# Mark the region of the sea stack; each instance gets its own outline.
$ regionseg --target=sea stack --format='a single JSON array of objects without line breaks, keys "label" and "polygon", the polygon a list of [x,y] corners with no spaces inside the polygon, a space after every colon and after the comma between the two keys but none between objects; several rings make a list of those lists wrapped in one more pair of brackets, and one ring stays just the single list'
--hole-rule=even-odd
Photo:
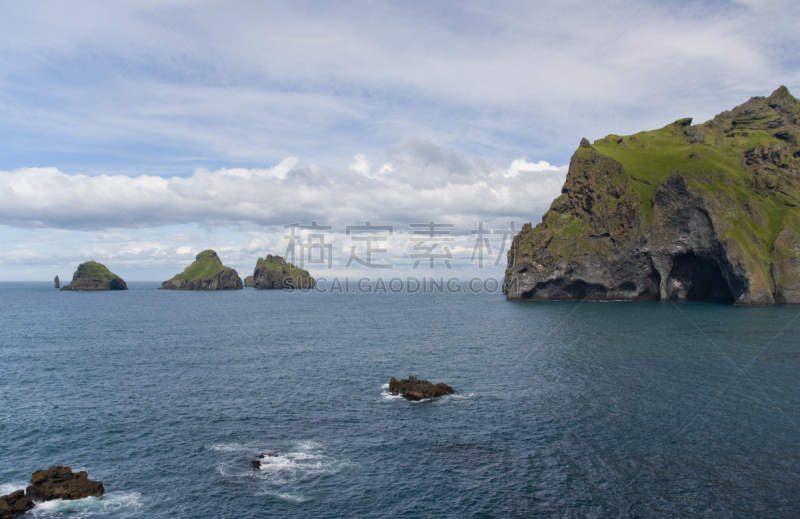
[{"label": "sea stack", "polygon": [[552,204],[538,225],[525,224],[509,249],[504,285],[508,300],[580,300],[701,301],[753,305],[800,302],[800,102],[783,86],[767,97],[757,97],[700,125],[692,125],[692,119],[681,119],[657,130],[626,136],[610,135],[593,143],[584,139],[571,159],[562,193]]},{"label": "sea stack", "polygon": [[[73,276],[72,282],[60,289],[62,290],[73,291],[93,291],[116,290],[128,290],[127,286],[124,280],[117,275],[113,273],[104,265],[94,261],[90,261],[85,263],[80,264]],[[56,277],[56,288],[59,284],[58,277]]]},{"label": "sea stack", "polygon": [[181,273],[163,283],[161,289],[180,290],[237,290],[243,288],[242,281],[236,270],[224,266],[214,250],[205,250],[197,255],[195,261]]},{"label": "sea stack", "polygon": [[60,289],[60,282],[59,277],[57,274],[54,279],[55,287],[56,289]]},{"label": "sea stack", "polygon": [[283,257],[279,256],[267,255],[265,259],[259,258],[255,267],[253,277],[253,287],[259,289],[291,289],[295,288],[308,289],[315,287],[315,281],[308,271],[298,267],[289,262],[286,262]]}]

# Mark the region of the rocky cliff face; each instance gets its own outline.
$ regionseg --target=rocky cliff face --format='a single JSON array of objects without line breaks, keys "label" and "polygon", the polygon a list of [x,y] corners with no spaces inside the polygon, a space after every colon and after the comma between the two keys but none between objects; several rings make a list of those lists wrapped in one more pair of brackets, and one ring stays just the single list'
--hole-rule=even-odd
[{"label": "rocky cliff face", "polygon": [[612,135],[591,144],[585,138],[573,156],[562,192],[536,227],[526,224],[515,238],[509,254],[504,286],[509,300],[690,300],[755,305],[800,302],[800,121],[800,103],[782,86],[769,97],[756,97],[706,123],[693,126],[690,119],[682,119],[659,130],[624,137]]},{"label": "rocky cliff face", "polygon": [[181,273],[163,283],[161,289],[182,290],[235,290],[243,288],[242,281],[236,270],[224,266],[214,250],[206,250],[197,255],[195,261]]},{"label": "rocky cliff face", "polygon": [[279,256],[268,255],[265,259],[259,258],[253,274],[253,287],[258,289],[311,288],[315,287],[315,280],[307,271],[285,261],[283,257]]},{"label": "rocky cliff face", "polygon": [[[112,272],[104,265],[94,261],[90,261],[80,265],[74,274],[71,283],[61,288],[61,290],[72,291],[92,291],[115,290],[127,290],[127,286],[124,280]],[[58,281],[56,276],[56,286],[58,286]]]}]

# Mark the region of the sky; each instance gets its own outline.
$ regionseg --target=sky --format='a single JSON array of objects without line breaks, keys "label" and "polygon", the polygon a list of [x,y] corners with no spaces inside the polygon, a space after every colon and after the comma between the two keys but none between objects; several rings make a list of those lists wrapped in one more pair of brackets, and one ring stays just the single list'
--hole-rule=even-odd
[{"label": "sky", "polygon": [[[259,256],[292,253],[314,276],[502,277],[509,237],[526,222],[538,223],[563,184],[571,156],[583,136],[591,140],[658,128],[685,116],[702,121],[784,84],[797,96],[800,91],[800,3],[794,0],[678,1],[420,1],[286,2],[138,0],[113,2],[4,2],[0,15],[0,281],[70,279],[79,262],[98,260],[129,281],[164,281],[188,266],[199,251],[211,248],[243,277],[251,273]],[[437,235],[423,234],[434,222]],[[374,261],[364,262],[369,247]]]}]

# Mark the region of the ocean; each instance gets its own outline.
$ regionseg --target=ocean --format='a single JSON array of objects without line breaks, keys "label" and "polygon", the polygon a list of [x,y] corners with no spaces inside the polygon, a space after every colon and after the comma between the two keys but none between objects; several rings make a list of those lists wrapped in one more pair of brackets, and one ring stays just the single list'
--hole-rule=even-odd
[{"label": "ocean", "polygon": [[[24,516],[40,518],[391,517],[796,517],[800,512],[800,307],[749,308],[699,303],[506,302],[499,293],[396,294],[286,293],[281,291],[185,292],[155,290],[158,284],[129,282],[130,291],[87,293],[56,292],[50,283],[0,283],[0,495],[25,486],[33,470],[60,464],[83,470],[106,485],[103,497],[45,503]],[[412,375],[451,385],[460,394],[414,404],[386,393],[389,378]],[[274,453],[258,471],[249,464],[262,452]]]}]

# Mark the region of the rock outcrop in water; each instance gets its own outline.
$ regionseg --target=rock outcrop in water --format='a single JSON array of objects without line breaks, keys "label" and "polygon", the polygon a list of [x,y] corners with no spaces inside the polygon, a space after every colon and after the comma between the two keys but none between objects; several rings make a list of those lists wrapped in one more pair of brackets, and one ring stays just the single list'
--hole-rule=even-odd
[{"label": "rock outcrop in water", "polygon": [[389,384],[388,392],[393,395],[399,395],[409,400],[416,401],[427,399],[434,398],[457,393],[448,385],[443,383],[433,384],[427,380],[420,380],[410,375],[408,379],[397,380],[396,378],[392,377]]},{"label": "rock outcrop in water", "polygon": [[800,103],[782,86],[769,97],[756,97],[695,127],[685,118],[658,130],[623,137],[612,134],[591,144],[585,138],[573,156],[562,192],[536,227],[526,224],[515,238],[509,253],[504,285],[508,300],[688,300],[755,305],[800,302]]},{"label": "rock outcrop in water", "polygon": [[18,490],[7,495],[0,497],[0,519],[10,519],[16,514],[22,514],[33,508],[34,504],[32,500],[26,496],[23,490]]},{"label": "rock outcrop in water", "polygon": [[259,258],[255,267],[253,277],[253,287],[259,289],[275,289],[294,288],[309,289],[315,287],[315,280],[307,271],[285,261],[283,257],[279,256],[267,255],[265,259]]},{"label": "rock outcrop in water", "polygon": [[58,289],[60,289],[60,282],[59,277],[57,274],[54,279],[55,288]]},{"label": "rock outcrop in water", "polygon": [[244,287],[254,287],[254,278],[251,274],[250,276],[245,277],[244,282]]},{"label": "rock outcrop in water", "polygon": [[[124,280],[112,272],[104,265],[94,261],[90,261],[80,265],[74,274],[71,283],[61,288],[61,290],[74,291],[93,291],[116,290],[128,290],[127,286]],[[57,279],[55,284],[58,285]]]},{"label": "rock outcrop in water", "polygon": [[27,487],[25,493],[28,498],[38,501],[44,501],[56,499],[78,499],[91,496],[103,495],[104,487],[102,482],[88,479],[88,474],[84,471],[74,473],[69,466],[52,466],[46,470],[37,470],[32,474],[31,485]]},{"label": "rock outcrop in water", "polygon": [[242,281],[236,270],[224,266],[214,250],[205,250],[197,255],[195,261],[181,273],[163,283],[160,289],[181,290],[237,290],[243,288]]}]

